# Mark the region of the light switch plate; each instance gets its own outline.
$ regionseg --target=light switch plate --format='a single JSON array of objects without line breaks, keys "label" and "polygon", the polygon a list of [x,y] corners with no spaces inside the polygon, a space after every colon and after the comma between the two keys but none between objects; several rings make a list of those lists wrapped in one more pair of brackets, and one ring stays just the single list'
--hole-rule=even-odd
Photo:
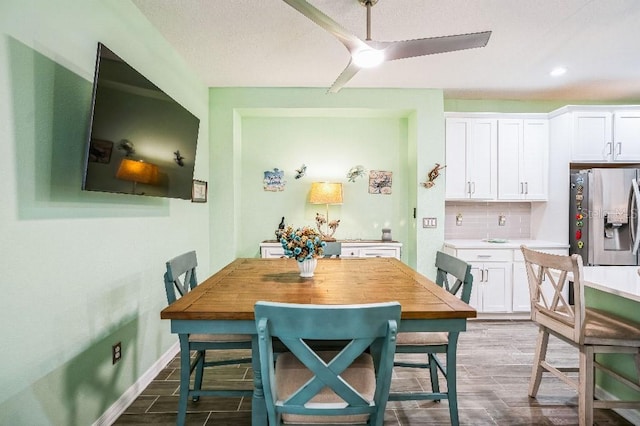
[{"label": "light switch plate", "polygon": [[425,217],[427,218],[423,218],[423,228],[437,228],[437,218],[429,217]]}]

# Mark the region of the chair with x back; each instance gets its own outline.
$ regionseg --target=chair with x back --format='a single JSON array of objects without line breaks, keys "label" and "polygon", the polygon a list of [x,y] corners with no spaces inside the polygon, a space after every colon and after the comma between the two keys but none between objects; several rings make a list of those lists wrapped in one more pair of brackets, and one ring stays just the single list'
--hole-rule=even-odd
[{"label": "chair with x back", "polygon": [[[626,401],[606,399],[607,395],[599,395],[599,399],[594,400],[595,372],[596,368],[611,384],[617,381],[622,388],[626,387],[630,394],[640,394],[640,324],[607,312],[591,308],[585,307],[582,258],[578,255],[554,255],[531,250],[522,245],[531,299],[531,319],[539,328],[528,394],[535,399],[544,372],[550,372],[578,391],[578,412],[580,425],[593,425],[593,408],[640,408],[640,399]],[[554,367],[547,359],[547,349],[550,334],[579,349],[579,367]],[[623,354],[634,359],[636,369],[634,378],[627,377],[596,359],[596,354]],[[573,282],[573,305],[569,304],[566,296],[569,286],[569,281]],[[575,376],[567,375],[568,372],[578,372],[577,381]]]},{"label": "chair with x back", "polygon": [[341,254],[342,249],[341,242],[326,242],[326,245],[324,246],[323,253],[323,257],[326,258],[339,258]]},{"label": "chair with x back", "polygon": [[[451,423],[456,426],[459,422],[458,418],[456,372],[456,351],[459,332],[403,332],[398,334],[396,353],[401,354],[414,353],[425,354],[425,362],[417,362],[396,360],[394,365],[400,367],[420,368],[429,369],[432,389],[432,393],[422,392],[412,392],[392,393],[390,399],[395,401],[414,400],[435,400],[448,399]],[[437,252],[435,264],[437,268],[436,283],[451,293],[458,296],[465,303],[469,302],[472,287],[473,277],[470,271],[471,267],[468,263],[443,252]],[[446,377],[447,386],[447,392],[441,392],[439,387],[438,370]],[[442,364],[436,353],[446,353],[446,366]]]},{"label": "chair with x back", "polygon": [[[180,334],[180,393],[177,425],[183,425],[185,421],[188,398],[190,397],[196,402],[201,395],[218,396],[243,396],[252,394],[252,390],[222,389],[212,389],[202,390],[202,383],[204,367],[209,367],[251,362],[251,358],[232,359],[206,360],[207,351],[213,351],[245,349],[251,349],[251,336],[234,334],[196,334],[186,335]],[[168,303],[171,304],[195,288],[198,283],[196,275],[197,259],[195,251],[189,251],[166,262],[166,271],[164,275],[165,287]],[[189,387],[191,375],[195,369],[195,374],[193,388]],[[191,350],[196,352],[195,358],[191,361]]]},{"label": "chair with x back", "polygon": [[[257,302],[255,306],[255,317],[258,336],[261,373],[269,425],[274,426],[284,423],[331,423],[382,425],[390,386],[397,329],[400,320],[401,306],[396,302],[354,305],[310,305],[264,302]],[[338,351],[319,350],[311,341],[344,341],[344,346]],[[274,357],[273,339],[277,339],[288,348],[290,352],[283,352]]]}]

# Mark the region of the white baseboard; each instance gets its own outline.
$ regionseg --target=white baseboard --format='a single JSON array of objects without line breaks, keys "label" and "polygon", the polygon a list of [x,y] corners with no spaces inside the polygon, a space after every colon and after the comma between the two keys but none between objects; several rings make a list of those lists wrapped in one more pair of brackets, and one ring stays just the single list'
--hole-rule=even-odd
[{"label": "white baseboard", "polygon": [[[627,420],[632,424],[636,425],[640,425],[640,410],[636,409],[625,409],[615,408],[614,411]],[[602,389],[597,385],[595,391],[595,396],[599,399],[610,400],[614,400],[619,399],[607,391]]]},{"label": "white baseboard", "polygon": [[92,426],[108,426],[113,424],[120,416],[153,380],[159,373],[179,352],[179,342],[176,343],[170,347],[168,351],[164,354],[128,389],[123,393],[121,397],[117,400],[94,422]]}]

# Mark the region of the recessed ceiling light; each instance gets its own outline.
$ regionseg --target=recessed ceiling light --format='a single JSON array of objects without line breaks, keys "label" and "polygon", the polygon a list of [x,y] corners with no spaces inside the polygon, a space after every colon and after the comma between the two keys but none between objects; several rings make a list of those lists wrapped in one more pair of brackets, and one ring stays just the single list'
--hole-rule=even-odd
[{"label": "recessed ceiling light", "polygon": [[563,75],[567,72],[567,69],[563,67],[555,67],[550,73],[551,76],[553,77],[557,77]]}]

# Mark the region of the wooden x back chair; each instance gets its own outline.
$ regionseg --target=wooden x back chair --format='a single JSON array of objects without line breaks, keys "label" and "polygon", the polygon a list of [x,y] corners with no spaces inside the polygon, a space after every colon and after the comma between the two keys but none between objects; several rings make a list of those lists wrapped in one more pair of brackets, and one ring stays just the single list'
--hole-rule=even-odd
[{"label": "wooden x back chair", "polygon": [[[533,362],[533,369],[529,387],[529,396],[536,397],[544,371],[553,374],[578,391],[579,425],[593,425],[593,408],[640,408],[640,401],[598,400],[594,399],[595,379],[595,369],[607,374],[636,392],[640,392],[640,379],[636,377],[635,381],[624,377],[607,367],[597,362],[595,355],[605,353],[630,354],[635,357],[636,371],[640,374],[640,325],[606,312],[586,307],[584,300],[584,289],[582,280],[583,270],[582,258],[578,255],[566,256],[553,255],[535,251],[522,246],[529,285],[531,301],[531,318],[539,327],[536,350]],[[579,349],[579,366],[575,368],[553,367],[546,359],[549,335],[553,335]],[[569,304],[566,297],[569,281],[573,281],[573,297],[574,305]],[[566,373],[578,371],[578,380]]]},{"label": "wooden x back chair", "polygon": [[[343,424],[366,423],[372,425],[382,425],[390,386],[397,329],[400,319],[401,306],[397,302],[355,305],[311,305],[259,302],[255,306],[255,313],[263,387],[269,421],[269,425],[274,426],[284,423],[338,423]],[[320,341],[344,341],[344,347],[338,351],[319,350],[314,343]],[[290,352],[283,352],[274,357],[273,338],[286,346]]]},{"label": "wooden x back chair", "polygon": [[[422,392],[413,392],[393,393],[390,400],[433,400],[448,399],[451,423],[455,425],[459,424],[457,403],[456,364],[456,353],[458,332],[403,332],[398,335],[396,353],[420,353],[426,355],[426,362],[408,362],[396,360],[394,366],[429,369],[432,389],[432,393]],[[469,302],[472,288],[473,278],[469,264],[455,257],[442,252],[437,252],[436,257],[436,283],[451,293],[458,296],[465,303]],[[438,376],[438,370],[443,374],[447,382],[447,392],[440,392]],[[446,364],[444,367],[436,354],[441,353],[446,354]]]},{"label": "wooden x back chair", "polygon": [[[206,361],[207,351],[214,351],[244,349],[251,349],[251,336],[235,334],[196,334],[186,335],[180,334],[180,393],[178,415],[178,425],[184,425],[188,400],[189,396],[196,402],[201,395],[220,396],[237,396],[252,395],[252,390],[217,390],[202,390],[202,383],[204,367],[209,367],[251,362],[251,358],[230,358]],[[197,260],[196,251],[189,251],[166,262],[166,271],[164,275],[164,281],[168,304],[172,303],[195,288],[198,284],[196,274]],[[191,375],[195,369],[195,374],[193,388],[189,387]],[[191,360],[191,350],[196,352],[195,358]]]}]

